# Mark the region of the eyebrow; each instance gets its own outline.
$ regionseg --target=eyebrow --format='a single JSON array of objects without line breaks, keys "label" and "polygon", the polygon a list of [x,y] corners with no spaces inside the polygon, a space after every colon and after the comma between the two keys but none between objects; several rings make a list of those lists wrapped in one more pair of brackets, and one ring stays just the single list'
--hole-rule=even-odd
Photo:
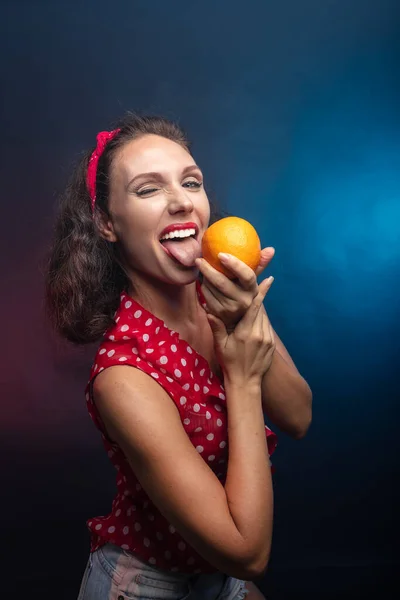
[{"label": "eyebrow", "polygon": [[[143,178],[151,178],[155,179],[162,180],[163,178],[162,174],[158,172],[145,172],[147,173],[142,173],[138,175],[131,179],[127,185],[127,188],[138,179]],[[183,176],[192,171],[198,170],[201,174],[201,170],[200,168],[197,164],[193,164],[183,169],[182,174]]]}]

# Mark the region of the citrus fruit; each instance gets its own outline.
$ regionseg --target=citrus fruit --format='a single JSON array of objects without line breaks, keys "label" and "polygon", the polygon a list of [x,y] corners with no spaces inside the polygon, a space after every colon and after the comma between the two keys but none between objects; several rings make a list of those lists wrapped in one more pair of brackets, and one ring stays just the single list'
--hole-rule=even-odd
[{"label": "citrus fruit", "polygon": [[254,227],[247,220],[237,217],[227,217],[219,220],[211,225],[205,232],[202,239],[202,257],[217,270],[225,274],[229,279],[233,279],[235,275],[221,264],[217,254],[221,252],[231,254],[242,261],[255,271],[260,261],[261,253],[261,246],[259,237]]}]

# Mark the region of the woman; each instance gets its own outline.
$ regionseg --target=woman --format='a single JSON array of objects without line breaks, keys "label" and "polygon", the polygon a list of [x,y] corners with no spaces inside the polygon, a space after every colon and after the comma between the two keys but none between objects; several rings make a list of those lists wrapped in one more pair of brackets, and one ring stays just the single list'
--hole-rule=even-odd
[{"label": "woman", "polygon": [[[127,115],[115,130],[98,134],[96,148],[84,156],[63,196],[47,278],[47,307],[57,331],[76,344],[100,342],[86,388],[87,407],[117,473],[117,492],[109,515],[88,519],[92,547],[78,599],[92,600],[152,597],[169,600],[226,598],[230,600],[263,597],[251,580],[261,576],[267,566],[271,543],[273,503],[269,456],[275,447],[275,436],[264,424],[263,409],[279,427],[296,437],[303,436],[310,422],[311,392],[271,327],[262,302],[274,278],[267,278],[258,286],[255,274],[242,262],[228,256],[226,263],[237,278],[232,282],[200,258],[200,239],[210,223],[210,205],[203,185],[203,175],[190,153],[188,143],[179,127],[165,119]],[[258,274],[273,257],[273,249],[264,249]]]}]

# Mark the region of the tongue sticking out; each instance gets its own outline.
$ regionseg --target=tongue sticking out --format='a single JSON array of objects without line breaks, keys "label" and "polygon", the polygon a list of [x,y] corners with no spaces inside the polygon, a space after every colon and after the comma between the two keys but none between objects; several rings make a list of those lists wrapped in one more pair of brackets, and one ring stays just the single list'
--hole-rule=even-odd
[{"label": "tongue sticking out", "polygon": [[196,239],[189,237],[179,241],[171,240],[162,241],[162,245],[166,248],[168,254],[172,255],[175,259],[183,265],[188,267],[190,266],[194,266],[195,259],[201,257],[201,248],[199,243]]}]

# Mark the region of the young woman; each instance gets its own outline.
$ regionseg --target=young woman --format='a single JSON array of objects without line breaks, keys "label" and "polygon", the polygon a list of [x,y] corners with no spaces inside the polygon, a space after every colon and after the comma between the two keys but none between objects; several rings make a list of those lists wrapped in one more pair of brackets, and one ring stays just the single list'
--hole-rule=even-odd
[{"label": "young woman", "polygon": [[[302,437],[309,426],[311,411],[311,392],[271,326],[262,302],[274,278],[267,278],[258,286],[255,274],[244,263],[228,256],[226,263],[237,278],[231,281],[200,258],[200,241],[210,222],[210,207],[201,172],[190,152],[188,142],[179,127],[163,118],[127,115],[115,130],[98,134],[96,147],[82,158],[62,199],[47,276],[47,306],[56,330],[75,344],[99,343],[86,388],[87,407],[117,473],[117,492],[109,515],[88,519],[92,547],[79,594],[79,600],[146,598],[177,600],[189,598],[230,600],[263,597],[251,581],[264,573],[268,562],[272,537],[273,499],[269,456],[275,447],[275,436],[264,424],[263,410],[280,427],[295,437]],[[257,275],[273,257],[273,249],[264,249]]]}]

